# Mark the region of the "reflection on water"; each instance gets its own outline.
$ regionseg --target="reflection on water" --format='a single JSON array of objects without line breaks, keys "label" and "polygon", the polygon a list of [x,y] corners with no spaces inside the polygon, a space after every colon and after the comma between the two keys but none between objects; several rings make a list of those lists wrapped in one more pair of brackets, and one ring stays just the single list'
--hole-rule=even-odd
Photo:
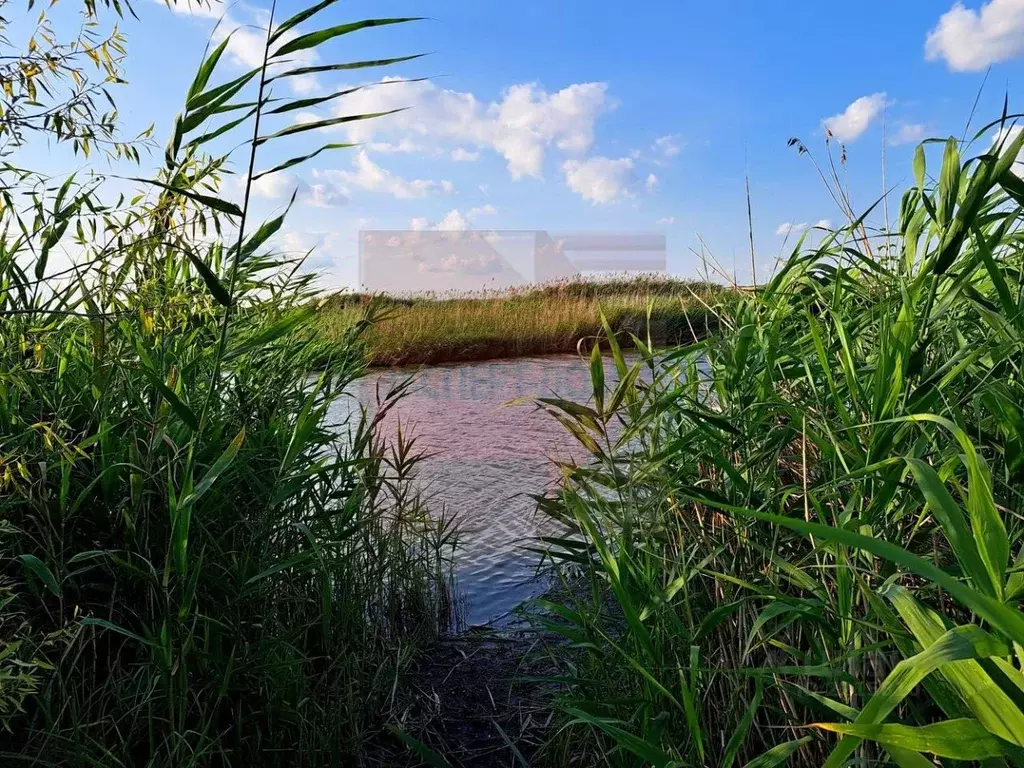
[{"label": "reflection on water", "polygon": [[[411,394],[400,402],[397,411],[403,430],[416,436],[418,449],[432,455],[420,467],[418,481],[432,503],[456,514],[461,529],[461,549],[457,556],[457,585],[466,602],[465,618],[469,625],[501,620],[521,601],[537,594],[539,585],[532,579],[536,556],[524,550],[532,538],[553,532],[556,524],[535,514],[535,504],[528,494],[538,494],[556,482],[559,474],[549,459],[584,459],[584,452],[558,423],[531,404],[507,405],[512,400],[556,395],[568,399],[585,402],[592,394],[587,366],[575,356],[565,355],[426,367],[419,371]],[[409,369],[375,371],[352,386],[355,398],[372,409],[379,384],[382,394],[409,375]],[[395,420],[389,418],[390,429],[395,429]]]}]

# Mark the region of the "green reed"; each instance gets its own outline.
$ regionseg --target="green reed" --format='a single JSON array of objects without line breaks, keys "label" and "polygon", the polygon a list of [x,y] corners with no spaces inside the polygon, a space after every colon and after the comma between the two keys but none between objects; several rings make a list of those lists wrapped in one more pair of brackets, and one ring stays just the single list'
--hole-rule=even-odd
[{"label": "green reed", "polygon": [[[410,20],[376,18],[300,34],[334,0],[327,0],[267,29],[263,66],[218,82],[226,41],[211,51],[199,68],[168,142],[162,167],[132,200],[110,196],[101,177],[57,179],[4,165],[0,275],[0,714],[2,763],[61,765],[344,765],[388,761],[381,749],[402,674],[423,642],[446,630],[451,620],[452,522],[430,515],[409,482],[416,456],[405,439],[387,446],[377,428],[402,392],[387,393],[373,414],[347,406],[345,388],[364,371],[359,339],[374,318],[365,312],[330,349],[314,335],[316,288],[299,262],[279,255],[272,246],[285,215],[254,226],[247,204],[253,179],[312,157],[308,152],[264,171],[259,150],[317,126],[272,124],[311,102],[272,98],[274,83],[297,74],[287,57],[362,29]],[[210,153],[211,142],[235,129],[245,132],[241,206],[221,196],[221,176],[235,157]],[[363,69],[403,59],[326,63],[319,70]],[[56,263],[58,251],[74,253],[72,263]],[[356,114],[320,124],[372,118]]]},{"label": "green reed", "polygon": [[1021,228],[1024,183],[1013,169],[1024,135],[1006,132],[989,148],[990,135],[1011,122],[1006,117],[979,132],[973,145],[952,140],[924,143],[915,154],[915,185],[903,194],[893,233],[869,229],[865,215],[811,247],[804,238],[767,286],[719,309],[720,333],[692,346],[655,354],[634,338],[642,358],[631,366],[614,345],[615,386],[605,384],[604,360],[592,358],[593,398],[589,403],[543,402],[591,452],[593,463],[570,471],[564,492],[541,501],[542,511],[566,523],[570,533],[546,542],[565,586],[536,607],[536,622],[565,640],[551,652],[560,669],[562,728],[548,750],[552,763],[620,766],[945,764],[1024,765],[1024,554],[1021,543],[1024,479],[1024,314],[1024,263]]}]

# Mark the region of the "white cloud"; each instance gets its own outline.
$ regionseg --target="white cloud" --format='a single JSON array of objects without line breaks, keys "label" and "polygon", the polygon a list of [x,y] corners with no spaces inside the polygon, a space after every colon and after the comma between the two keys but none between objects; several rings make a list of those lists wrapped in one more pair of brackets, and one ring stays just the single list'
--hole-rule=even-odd
[{"label": "white cloud", "polygon": [[469,227],[469,220],[455,208],[446,214],[440,221],[435,228],[441,231],[466,231]]},{"label": "white cloud", "polygon": [[312,173],[315,179],[320,179],[337,193],[351,198],[353,189],[358,189],[386,194],[399,199],[409,199],[422,198],[439,190],[448,194],[455,189],[450,181],[438,181],[422,179],[405,179],[376,164],[365,150],[360,150],[355,156],[352,170],[322,170],[314,169]]},{"label": "white cloud", "polygon": [[657,154],[662,156],[668,160],[678,155],[681,151],[681,147],[679,141],[679,134],[672,134],[657,138],[652,145],[652,150]]},{"label": "white cloud", "polygon": [[342,127],[352,141],[368,143],[374,140],[391,139],[454,145],[467,153],[486,150],[496,152],[504,158],[512,178],[542,177],[546,152],[551,146],[571,156],[585,153],[593,143],[595,122],[600,115],[614,107],[605,83],[583,83],[571,85],[556,92],[547,92],[535,84],[519,84],[506,89],[500,101],[484,102],[471,93],[440,88],[431,82],[408,82],[386,77],[376,86],[358,91],[337,102],[335,115],[346,115],[385,111],[407,107],[404,111],[378,119],[354,122]]},{"label": "white cloud", "polygon": [[785,237],[805,231],[810,226],[805,222],[798,223],[790,222],[784,222],[778,226],[775,232],[776,235]]},{"label": "white cloud", "polygon": [[944,59],[952,71],[980,71],[993,64],[1014,58],[1024,53],[1024,0],[991,0],[976,11],[967,8],[960,2],[956,2],[951,9],[941,16],[936,27],[929,32],[925,44],[925,58],[929,61]]},{"label": "white cloud", "polygon": [[458,147],[450,152],[451,159],[456,162],[473,162],[479,159],[480,155],[480,152],[469,151],[462,147]]},{"label": "white cloud", "polygon": [[857,99],[848,106],[844,112],[825,119],[823,123],[824,127],[841,142],[849,142],[854,140],[864,133],[873,121],[880,116],[887,104],[886,94],[881,92],[867,96],[863,96]]},{"label": "white cloud", "polygon": [[[384,153],[420,153],[425,152],[425,148],[406,137],[395,143],[383,141],[369,143],[368,148],[373,151]],[[299,113],[304,118],[308,116],[305,114]]]},{"label": "white cloud", "polygon": [[926,129],[923,123],[908,123],[904,122],[899,124],[896,132],[889,142],[893,145],[902,145],[920,142],[926,136]]},{"label": "white cloud", "polygon": [[671,225],[675,223],[677,217],[672,216],[668,217],[659,218],[656,223],[659,225]]},{"label": "white cloud", "polygon": [[303,182],[292,174],[285,172],[279,172],[260,177],[252,183],[251,192],[257,197],[267,199],[277,199],[289,194],[293,191],[304,186]]},{"label": "white cloud", "polygon": [[467,212],[467,217],[472,220],[481,215],[494,215],[497,213],[497,209],[491,204],[483,204],[485,205],[472,208]]},{"label": "white cloud", "polygon": [[614,202],[624,197],[632,196],[631,188],[634,182],[634,161],[628,157],[613,159],[597,156],[583,161],[567,160],[562,167],[568,187],[585,199],[597,204]]},{"label": "white cloud", "polygon": [[478,217],[496,215],[497,209],[490,204],[471,208],[464,214],[457,209],[453,209],[444,215],[436,224],[432,224],[426,217],[415,217],[410,220],[409,228],[414,231],[436,230],[440,231],[461,232],[471,229]]},{"label": "white cloud", "polygon": [[652,192],[656,190],[659,184],[659,179],[654,173],[650,173],[645,181],[645,185],[648,192]]},{"label": "white cloud", "polygon": [[805,222],[785,222],[781,224],[776,228],[775,233],[777,236],[786,237],[793,235],[797,235],[814,228],[828,230],[832,229],[832,222],[828,219],[821,219],[812,224]]}]

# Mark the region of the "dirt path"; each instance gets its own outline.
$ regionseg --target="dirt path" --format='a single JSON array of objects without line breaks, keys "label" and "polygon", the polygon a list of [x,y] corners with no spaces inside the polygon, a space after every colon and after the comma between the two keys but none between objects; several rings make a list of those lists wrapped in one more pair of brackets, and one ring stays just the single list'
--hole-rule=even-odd
[{"label": "dirt path", "polygon": [[[443,640],[423,656],[413,671],[401,711],[401,730],[423,744],[454,768],[499,768],[503,766],[522,768],[532,765],[552,723],[551,684],[526,679],[551,675],[552,669],[541,640],[531,632],[472,632]],[[408,765],[430,765],[429,759],[409,748],[404,755]]]}]

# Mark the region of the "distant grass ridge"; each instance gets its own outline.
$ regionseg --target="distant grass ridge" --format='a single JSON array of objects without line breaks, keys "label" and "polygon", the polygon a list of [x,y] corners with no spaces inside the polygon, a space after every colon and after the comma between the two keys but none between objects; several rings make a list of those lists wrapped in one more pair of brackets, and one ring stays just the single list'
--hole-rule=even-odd
[{"label": "distant grass ridge", "polygon": [[376,317],[364,338],[369,364],[381,366],[459,362],[531,355],[574,352],[582,341],[587,349],[602,333],[601,312],[629,347],[634,336],[661,346],[691,343],[704,337],[718,326],[715,308],[735,295],[732,291],[716,284],[647,275],[601,280],[575,280],[524,287],[508,291],[468,295],[429,295],[410,297],[371,296],[364,294],[338,294],[329,298],[320,310],[318,334],[328,342],[338,339],[370,309]]}]

